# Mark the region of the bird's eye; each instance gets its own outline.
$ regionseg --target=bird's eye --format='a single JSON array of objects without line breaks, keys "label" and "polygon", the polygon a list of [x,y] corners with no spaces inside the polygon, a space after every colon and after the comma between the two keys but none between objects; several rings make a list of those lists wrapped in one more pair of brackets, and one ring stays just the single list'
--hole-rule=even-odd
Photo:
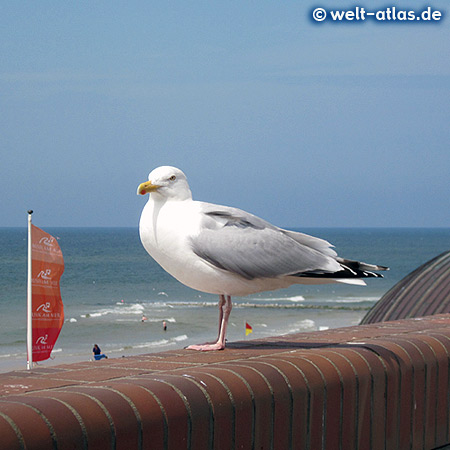
[{"label": "bird's eye", "polygon": [[173,175],[168,179],[171,181],[175,181],[176,180],[176,176],[174,175]]}]

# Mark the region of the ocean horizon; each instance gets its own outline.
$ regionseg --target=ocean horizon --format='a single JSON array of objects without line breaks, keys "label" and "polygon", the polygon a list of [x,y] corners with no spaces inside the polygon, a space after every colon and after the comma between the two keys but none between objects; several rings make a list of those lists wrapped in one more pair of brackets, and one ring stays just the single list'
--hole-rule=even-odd
[{"label": "ocean horizon", "polygon": [[[64,255],[65,269],[61,279],[61,292],[65,310],[65,322],[52,354],[52,359],[38,363],[43,366],[91,360],[93,346],[96,342],[109,357],[123,357],[180,348],[214,339],[217,335],[218,323],[217,296],[196,291],[186,287],[174,279],[155,263],[142,247],[137,228],[75,227],[43,227],[36,223],[40,228],[56,237]],[[234,297],[228,336],[228,341],[234,341],[347,326],[357,325],[371,307],[392,287],[414,269],[450,248],[450,228],[310,228],[292,229],[325,239],[333,244],[341,257],[390,266],[383,279],[369,279],[365,287],[340,284],[313,286],[295,285],[287,289],[265,292],[245,297]],[[26,227],[0,228],[0,247],[2,251],[0,287],[0,372],[26,368],[26,310],[27,232]],[[245,338],[245,321],[252,326],[254,332]],[[167,331],[163,329],[162,322],[167,322]]]}]

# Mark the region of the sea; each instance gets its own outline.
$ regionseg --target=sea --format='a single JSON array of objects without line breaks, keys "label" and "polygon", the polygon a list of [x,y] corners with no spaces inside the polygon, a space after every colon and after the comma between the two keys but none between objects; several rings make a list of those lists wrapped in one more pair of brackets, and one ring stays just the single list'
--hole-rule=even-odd
[{"label": "sea", "polygon": [[[110,359],[183,348],[188,345],[211,341],[217,337],[218,325],[217,296],[195,291],[183,285],[169,275],[146,253],[141,244],[137,228],[42,228],[58,239],[65,261],[65,270],[60,282],[65,314],[65,321],[50,359],[38,363],[42,367],[91,360],[93,344],[97,344]],[[339,255],[346,258],[390,266],[383,279],[367,279],[367,287],[341,284],[310,286],[296,285],[286,289],[233,298],[233,305],[227,337],[229,342],[238,341],[357,325],[364,316],[389,289],[414,269],[450,248],[450,228],[303,228],[299,231],[325,239],[334,244]],[[27,274],[27,228],[0,228],[0,372],[26,368],[26,296]],[[253,333],[245,336],[245,323],[252,327]]]}]

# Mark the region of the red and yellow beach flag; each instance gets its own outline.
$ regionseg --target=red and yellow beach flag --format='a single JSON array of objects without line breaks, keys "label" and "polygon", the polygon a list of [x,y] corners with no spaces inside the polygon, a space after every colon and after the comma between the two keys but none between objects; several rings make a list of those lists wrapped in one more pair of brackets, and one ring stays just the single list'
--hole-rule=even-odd
[{"label": "red and yellow beach flag", "polygon": [[27,340],[28,368],[32,367],[32,362],[42,361],[49,358],[64,323],[64,310],[60,292],[60,279],[64,271],[64,262],[62,253],[56,238],[37,227],[31,224],[31,214],[29,213],[29,236],[28,303],[28,336]]},{"label": "red and yellow beach flag", "polygon": [[251,326],[246,322],[245,325],[245,335],[248,336],[251,332],[252,334],[253,330]]}]

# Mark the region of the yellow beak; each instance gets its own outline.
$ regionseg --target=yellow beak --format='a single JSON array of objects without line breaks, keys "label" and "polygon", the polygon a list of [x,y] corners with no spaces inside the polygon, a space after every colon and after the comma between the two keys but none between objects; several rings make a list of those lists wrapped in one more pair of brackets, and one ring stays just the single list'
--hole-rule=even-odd
[{"label": "yellow beak", "polygon": [[151,180],[146,182],[142,183],[138,186],[137,193],[137,195],[144,195],[151,192],[155,191],[162,186],[152,184]]}]

